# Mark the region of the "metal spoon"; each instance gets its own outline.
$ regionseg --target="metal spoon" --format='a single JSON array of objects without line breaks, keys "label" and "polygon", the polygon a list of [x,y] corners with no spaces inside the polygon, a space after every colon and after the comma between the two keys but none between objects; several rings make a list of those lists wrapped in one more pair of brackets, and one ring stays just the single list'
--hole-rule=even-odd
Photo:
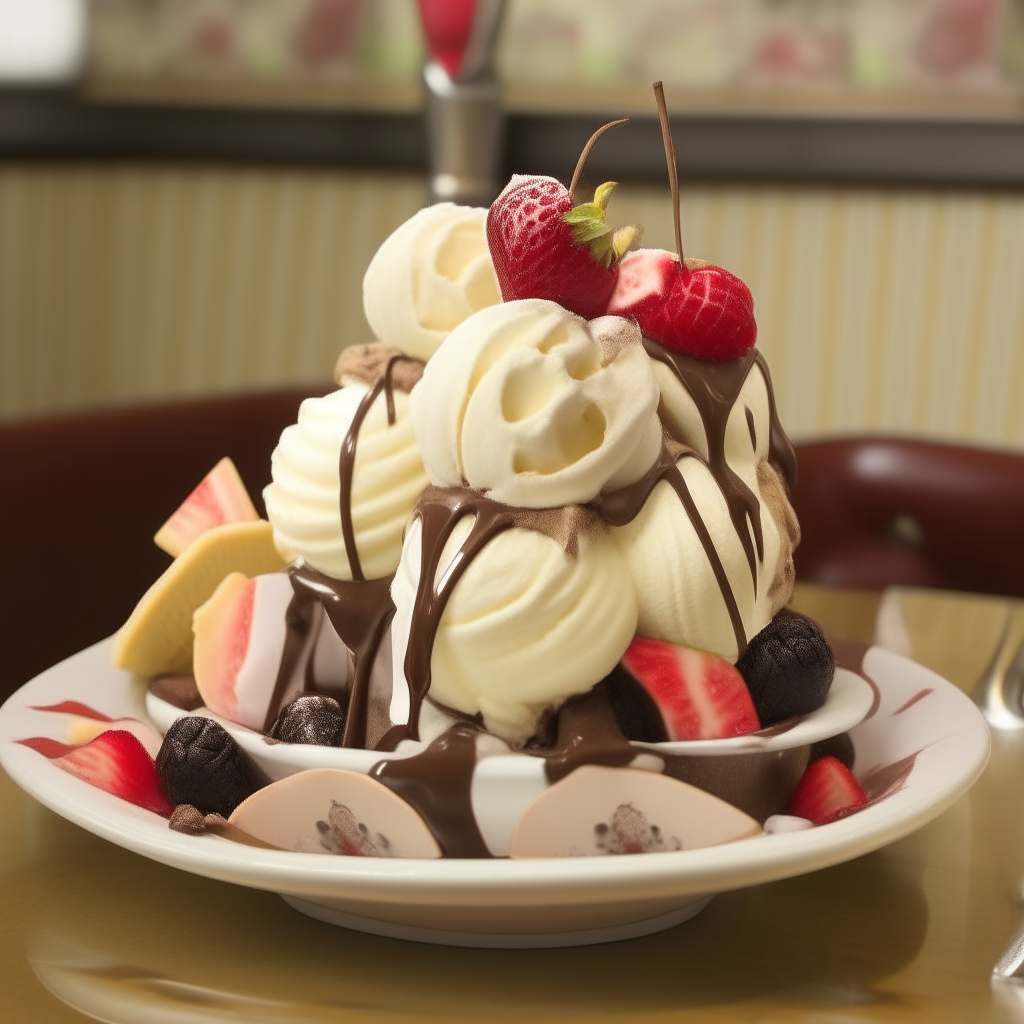
[{"label": "metal spoon", "polygon": [[1024,604],[1015,604],[1007,609],[1006,619],[1000,641],[991,661],[980,677],[971,695],[992,728],[1006,730],[1024,730]]}]

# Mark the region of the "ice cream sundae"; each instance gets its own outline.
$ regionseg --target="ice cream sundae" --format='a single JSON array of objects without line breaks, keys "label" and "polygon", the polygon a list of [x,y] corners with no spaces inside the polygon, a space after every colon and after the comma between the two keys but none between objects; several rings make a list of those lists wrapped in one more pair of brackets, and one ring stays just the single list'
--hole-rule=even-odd
[{"label": "ice cream sundae", "polygon": [[[672,851],[759,835],[765,827],[827,822],[864,804],[840,740],[820,750],[767,743],[827,703],[834,674],[833,652],[813,622],[787,612],[799,529],[788,499],[796,459],[777,415],[768,366],[758,350],[751,292],[727,270],[660,250],[633,249],[637,232],[608,226],[609,182],[586,204],[552,178],[515,176],[488,212],[443,204],[420,211],[384,242],[365,275],[365,307],[378,341],[345,351],[335,372],[339,390],[306,401],[271,456],[266,521],[258,520],[236,477],[220,466],[171,521],[175,561],[142,600],[115,643],[115,664],[151,680],[151,700],[174,710],[149,774],[174,829],[278,848],[366,856],[550,856]],[[338,752],[338,765],[275,773],[254,750],[299,744]],[[736,740],[709,757],[693,745]]]}]

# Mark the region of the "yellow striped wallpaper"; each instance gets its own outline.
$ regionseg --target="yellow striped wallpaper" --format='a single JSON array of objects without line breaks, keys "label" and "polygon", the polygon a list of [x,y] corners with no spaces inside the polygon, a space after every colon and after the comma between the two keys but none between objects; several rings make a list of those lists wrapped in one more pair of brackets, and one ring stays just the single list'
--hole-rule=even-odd
[{"label": "yellow striped wallpaper", "polygon": [[[339,348],[368,338],[360,297],[362,271],[381,239],[425,200],[425,183],[419,176],[373,172],[138,166],[8,165],[0,169],[0,415],[7,418],[106,403],[328,379]],[[1024,194],[753,186],[710,186],[685,188],[682,200],[686,253],[721,263],[743,276],[756,296],[761,345],[772,363],[783,420],[796,437],[867,430],[912,433],[1024,448]],[[662,187],[624,185],[611,204],[613,220],[645,224],[645,244],[673,247],[670,204]]]}]

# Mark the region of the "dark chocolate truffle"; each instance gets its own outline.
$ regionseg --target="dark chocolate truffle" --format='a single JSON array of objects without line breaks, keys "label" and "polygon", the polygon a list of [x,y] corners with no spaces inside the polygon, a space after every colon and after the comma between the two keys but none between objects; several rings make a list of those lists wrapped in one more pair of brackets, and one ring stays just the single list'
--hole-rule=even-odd
[{"label": "dark chocolate truffle", "polygon": [[346,717],[345,712],[337,701],[322,694],[308,693],[299,695],[282,709],[269,732],[271,738],[290,743],[335,746],[341,742]]},{"label": "dark chocolate truffle", "polygon": [[748,687],[762,727],[767,727],[787,719],[814,711],[824,703],[833,679],[835,666],[833,652],[820,628],[809,618],[789,613],[780,613],[752,639],[736,665]]},{"label": "dark chocolate truffle", "polygon": [[218,813],[227,818],[243,800],[267,783],[266,777],[223,727],[211,719],[198,715],[178,718],[167,731],[156,759],[157,772],[167,794],[175,804],[191,804],[203,813]]}]

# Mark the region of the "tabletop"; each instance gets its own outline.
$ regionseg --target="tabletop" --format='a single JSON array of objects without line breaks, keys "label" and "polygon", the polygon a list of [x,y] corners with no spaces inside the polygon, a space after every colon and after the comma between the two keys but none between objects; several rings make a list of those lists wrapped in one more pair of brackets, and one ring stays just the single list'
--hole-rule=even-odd
[{"label": "tabletop", "polygon": [[[991,981],[993,967],[1024,920],[1024,817],[1019,780],[1024,779],[1024,731],[996,732],[990,764],[974,788],[931,824],[886,848],[829,869],[718,896],[695,919],[660,934],[598,946],[539,950],[462,949],[424,945],[349,931],[301,916],[272,894],[210,880],[151,862],[85,832],[35,803],[0,772],[0,987],[7,1020],[46,1023],[97,1019],[128,1024],[147,1022],[425,1022],[447,1020],[727,1021],[766,1024],[857,1024],[870,1021],[997,1022],[1024,1020],[1024,984]],[[916,658],[970,692],[1010,633],[1024,634],[1024,601],[894,587],[883,595],[800,584],[792,603],[838,635],[880,643]]]}]

